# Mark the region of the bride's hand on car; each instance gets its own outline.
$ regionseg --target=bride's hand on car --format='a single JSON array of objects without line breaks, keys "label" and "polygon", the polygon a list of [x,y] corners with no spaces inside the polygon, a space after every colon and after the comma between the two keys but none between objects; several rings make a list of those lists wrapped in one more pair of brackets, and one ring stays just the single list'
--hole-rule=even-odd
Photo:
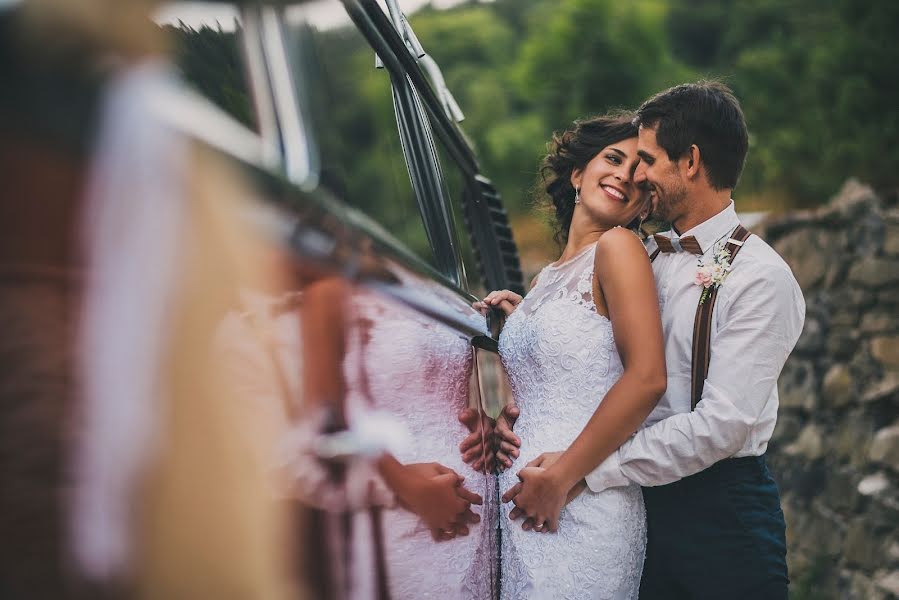
[{"label": "bride's hand on car", "polygon": [[489,308],[499,308],[506,316],[510,315],[521,302],[523,297],[516,293],[505,289],[503,290],[496,290],[489,293],[483,300],[473,303],[473,307],[485,314]]},{"label": "bride's hand on car", "polygon": [[497,308],[504,312],[508,317],[516,309],[523,299],[520,295],[508,290],[494,290],[485,296],[483,302],[487,305],[493,308]]}]

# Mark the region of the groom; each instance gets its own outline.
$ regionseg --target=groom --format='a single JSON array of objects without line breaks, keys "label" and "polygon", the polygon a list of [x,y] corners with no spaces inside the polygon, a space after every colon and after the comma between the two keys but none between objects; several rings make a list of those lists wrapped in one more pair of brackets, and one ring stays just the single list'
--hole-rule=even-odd
[{"label": "groom", "polygon": [[[802,293],[788,266],[770,246],[753,234],[744,240],[731,196],[741,172],[748,147],[748,134],[740,105],[729,88],[715,81],[675,86],[649,99],[638,109],[640,162],[634,177],[652,192],[657,217],[672,224],[672,230],[647,243],[659,294],[668,376],[667,391],[641,429],[584,479],[593,493],[634,483],[643,487],[648,527],[648,544],[640,595],[642,600],[711,599],[786,599],[788,586],[784,520],[777,488],[765,465],[764,454],[778,415],[777,378],[803,327],[805,306]],[[697,274],[699,264],[714,268],[718,248],[730,243],[732,268],[716,291],[700,304],[702,276]],[[548,514],[539,501],[544,491],[528,492],[530,470],[505,498],[517,504],[512,517]],[[505,449],[519,441],[501,419],[498,430]],[[529,467],[551,468],[557,453],[540,456]],[[709,333],[708,346],[703,346],[701,317],[709,308],[714,312],[704,316]]]}]

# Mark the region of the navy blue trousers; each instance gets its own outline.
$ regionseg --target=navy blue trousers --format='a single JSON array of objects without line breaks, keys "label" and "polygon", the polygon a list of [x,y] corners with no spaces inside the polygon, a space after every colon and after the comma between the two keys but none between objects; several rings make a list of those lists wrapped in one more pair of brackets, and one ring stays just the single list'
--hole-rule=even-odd
[{"label": "navy blue trousers", "polygon": [[777,487],[766,466],[762,456],[724,460],[701,472],[669,485],[643,488],[647,515],[648,543],[640,594],[640,600],[787,600],[788,580],[786,560],[785,525]]}]

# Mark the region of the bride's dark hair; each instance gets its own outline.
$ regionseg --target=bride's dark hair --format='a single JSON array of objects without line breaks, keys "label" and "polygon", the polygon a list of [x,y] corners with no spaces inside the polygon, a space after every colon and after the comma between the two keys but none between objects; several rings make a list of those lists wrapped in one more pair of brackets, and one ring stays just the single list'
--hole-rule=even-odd
[{"label": "bride's dark hair", "polygon": [[620,111],[613,113],[574,121],[571,128],[561,133],[555,132],[548,146],[548,153],[542,160],[540,174],[543,183],[542,190],[538,190],[537,203],[551,210],[556,231],[554,238],[561,247],[566,243],[575,205],[575,190],[571,183],[571,174],[575,169],[582,170],[605,147],[616,142],[637,136],[639,127],[634,123],[635,113]]}]

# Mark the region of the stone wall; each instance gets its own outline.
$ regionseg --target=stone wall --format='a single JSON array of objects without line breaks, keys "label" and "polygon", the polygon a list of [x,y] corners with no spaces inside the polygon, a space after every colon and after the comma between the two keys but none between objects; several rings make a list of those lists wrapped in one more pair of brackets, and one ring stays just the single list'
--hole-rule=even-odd
[{"label": "stone wall", "polygon": [[807,314],[804,331],[780,378],[780,417],[768,451],[769,465],[781,488],[786,519],[793,599],[839,598],[873,600],[899,598],[899,317],[899,208],[895,194],[884,199],[856,181],[849,181],[828,206],[772,219],[754,229],[787,259],[806,296]]}]

